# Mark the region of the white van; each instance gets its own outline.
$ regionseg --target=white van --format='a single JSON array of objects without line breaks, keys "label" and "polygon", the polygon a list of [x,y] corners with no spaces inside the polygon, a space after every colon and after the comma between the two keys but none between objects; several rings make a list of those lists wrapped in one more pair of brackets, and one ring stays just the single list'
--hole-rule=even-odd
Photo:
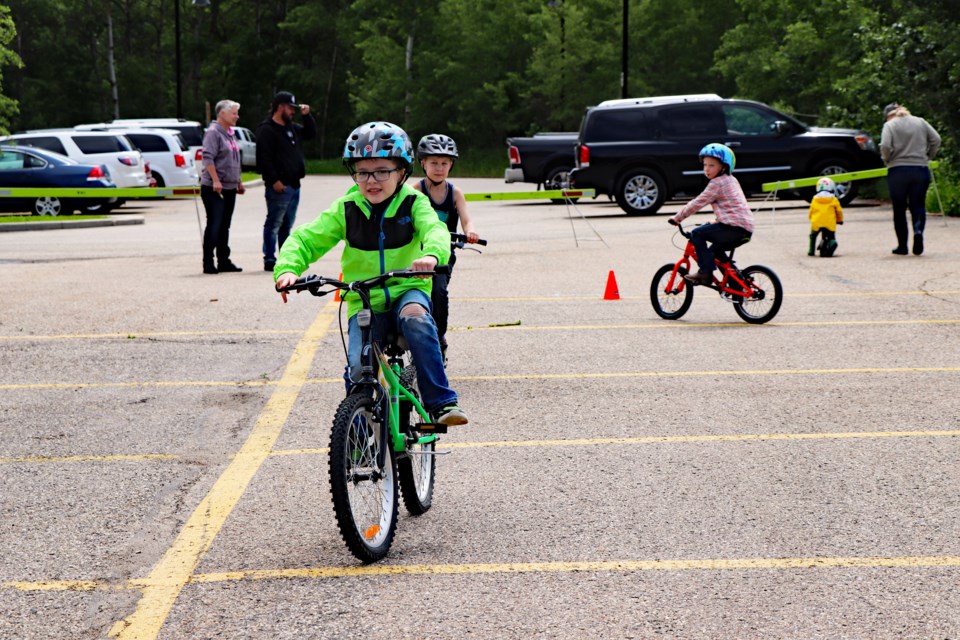
[{"label": "white van", "polygon": [[75,129],[86,131],[98,131],[105,130],[124,135],[141,153],[144,159],[149,162],[152,176],[156,181],[156,187],[181,187],[196,186],[198,182],[198,164],[194,159],[180,133],[169,129],[124,128],[108,123],[75,125]]},{"label": "white van", "polygon": [[144,170],[144,162],[141,154],[122,133],[104,131],[100,132],[69,130],[37,130],[6,136],[0,139],[8,144],[15,144],[45,149],[68,157],[84,164],[102,164],[106,165],[115,184],[120,188],[147,187],[149,179]]}]

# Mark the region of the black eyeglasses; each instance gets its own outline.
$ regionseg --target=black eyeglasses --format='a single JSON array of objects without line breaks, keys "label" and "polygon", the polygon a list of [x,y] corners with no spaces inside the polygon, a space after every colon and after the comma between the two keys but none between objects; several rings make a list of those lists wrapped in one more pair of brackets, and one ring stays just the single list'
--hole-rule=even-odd
[{"label": "black eyeglasses", "polygon": [[356,183],[360,183],[369,181],[371,177],[377,182],[384,182],[389,179],[391,173],[401,171],[397,168],[392,169],[383,169],[372,171],[354,171],[351,176]]}]

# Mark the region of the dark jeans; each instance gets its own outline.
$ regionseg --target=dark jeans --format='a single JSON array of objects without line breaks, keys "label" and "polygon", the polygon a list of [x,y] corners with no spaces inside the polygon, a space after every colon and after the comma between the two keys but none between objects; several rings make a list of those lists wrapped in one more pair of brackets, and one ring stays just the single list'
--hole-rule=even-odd
[{"label": "dark jeans", "polygon": [[229,244],[229,233],[235,206],[237,193],[236,189],[229,190],[223,189],[220,195],[216,193],[211,186],[201,185],[200,195],[205,208],[207,224],[203,236],[203,260],[205,265],[213,266],[214,254],[219,264],[225,264],[229,262],[230,251]]},{"label": "dark jeans", "polygon": [[283,244],[289,235],[295,221],[300,198],[300,189],[288,186],[280,193],[275,192],[269,184],[265,189],[265,196],[267,208],[267,213],[263,231],[263,254],[265,262],[276,262],[276,252]]},{"label": "dark jeans", "polygon": [[449,306],[449,298],[448,289],[450,280],[452,276],[453,267],[456,261],[456,255],[452,252],[448,264],[451,273],[443,275],[437,275],[433,277],[431,299],[433,310],[433,314],[437,327],[438,334],[441,344],[445,343],[445,335],[448,328]]},{"label": "dark jeans", "polygon": [[903,166],[889,168],[887,177],[888,187],[893,209],[893,220],[899,248],[905,250],[908,245],[908,231],[906,219],[906,212],[909,207],[911,215],[914,235],[922,235],[925,227],[926,215],[925,202],[927,190],[931,181],[929,168],[920,166]]},{"label": "dark jeans", "polygon": [[[698,266],[701,272],[712,272],[715,268],[715,258],[713,246],[708,247],[708,241],[714,245],[727,245],[734,244],[746,237],[750,237],[751,233],[740,227],[719,223],[712,223],[695,227],[691,232],[690,241],[696,250]],[[720,259],[725,259],[726,255],[721,252]]]}]

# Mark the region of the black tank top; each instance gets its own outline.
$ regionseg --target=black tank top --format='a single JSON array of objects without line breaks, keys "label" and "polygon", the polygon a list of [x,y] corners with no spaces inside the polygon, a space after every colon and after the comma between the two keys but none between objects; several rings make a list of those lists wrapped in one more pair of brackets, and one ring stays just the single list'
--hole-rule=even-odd
[{"label": "black tank top", "polygon": [[457,232],[459,220],[459,215],[456,206],[454,194],[454,185],[448,181],[446,183],[446,191],[445,196],[442,202],[438,203],[433,200],[429,193],[426,179],[421,179],[420,182],[421,191],[426,194],[431,204],[441,221],[445,223],[449,231],[453,233]]}]

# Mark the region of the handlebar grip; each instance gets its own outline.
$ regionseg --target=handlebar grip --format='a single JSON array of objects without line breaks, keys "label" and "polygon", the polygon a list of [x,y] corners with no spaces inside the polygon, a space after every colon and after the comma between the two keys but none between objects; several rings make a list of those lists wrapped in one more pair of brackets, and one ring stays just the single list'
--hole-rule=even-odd
[{"label": "handlebar grip", "polygon": [[477,242],[477,244],[479,244],[483,246],[486,246],[487,244],[487,240],[483,239],[478,239]]}]

